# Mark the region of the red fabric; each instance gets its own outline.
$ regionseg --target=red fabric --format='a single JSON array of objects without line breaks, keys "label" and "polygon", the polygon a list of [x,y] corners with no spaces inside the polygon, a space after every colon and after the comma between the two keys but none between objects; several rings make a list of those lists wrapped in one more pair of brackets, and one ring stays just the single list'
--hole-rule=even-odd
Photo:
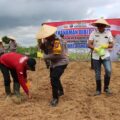
[{"label": "red fabric", "polygon": [[16,70],[17,76],[18,74],[18,79],[20,84],[24,90],[26,94],[29,94],[29,91],[27,85],[26,87],[27,73],[26,75],[27,68],[26,64],[27,64],[28,57],[21,54],[15,53],[16,52],[12,52],[4,54],[0,57],[0,63],[11,69],[12,69]]}]

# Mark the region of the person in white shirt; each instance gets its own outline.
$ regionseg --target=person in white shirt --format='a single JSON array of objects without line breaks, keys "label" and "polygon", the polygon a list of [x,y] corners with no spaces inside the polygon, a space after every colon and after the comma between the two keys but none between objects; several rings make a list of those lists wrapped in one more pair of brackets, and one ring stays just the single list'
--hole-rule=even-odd
[{"label": "person in white shirt", "polygon": [[112,48],[113,46],[113,37],[110,31],[110,30],[105,29],[108,27],[109,28],[110,26],[108,22],[102,18],[101,18],[91,24],[96,27],[97,27],[97,30],[94,31],[90,34],[88,42],[88,47],[93,50],[92,55],[93,63],[95,72],[96,86],[96,91],[94,95],[100,95],[101,93],[101,65],[103,64],[105,70],[104,81],[104,93],[105,91],[107,95],[111,94],[111,92],[109,88],[109,86],[111,75],[111,66],[110,53],[109,48]]}]

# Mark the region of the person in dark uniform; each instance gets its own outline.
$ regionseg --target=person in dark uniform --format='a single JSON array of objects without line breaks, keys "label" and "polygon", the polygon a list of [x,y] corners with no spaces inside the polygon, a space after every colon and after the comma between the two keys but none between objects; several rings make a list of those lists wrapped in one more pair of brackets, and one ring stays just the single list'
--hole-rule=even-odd
[{"label": "person in dark uniform", "polygon": [[41,49],[43,49],[43,51],[45,51],[45,49],[49,49],[48,54],[47,54],[44,52],[44,58],[46,60],[50,60],[51,63],[50,68],[50,78],[52,89],[52,101],[51,99],[50,104],[51,106],[55,106],[57,105],[59,101],[59,97],[64,94],[63,86],[62,86],[60,78],[61,78],[62,74],[63,74],[65,69],[66,69],[69,62],[68,56],[66,50],[66,46],[63,40],[61,39],[56,38],[55,33],[57,29],[56,27],[51,26],[47,25],[43,25],[40,30],[37,36],[37,39],[43,39],[43,43],[42,44],[44,47],[44,50],[41,46]]}]

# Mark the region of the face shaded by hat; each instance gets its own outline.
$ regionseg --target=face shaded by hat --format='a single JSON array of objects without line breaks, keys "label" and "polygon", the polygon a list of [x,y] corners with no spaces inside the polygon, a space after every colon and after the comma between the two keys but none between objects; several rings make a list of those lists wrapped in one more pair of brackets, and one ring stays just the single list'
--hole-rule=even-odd
[{"label": "face shaded by hat", "polygon": [[33,58],[29,58],[27,62],[28,67],[29,65],[30,70],[35,71],[36,60]]},{"label": "face shaded by hat", "polygon": [[58,28],[48,25],[45,24],[41,26],[39,32],[38,32],[36,37],[37,39],[41,39],[48,38],[48,37],[54,35],[52,34],[56,34],[55,33],[57,29]]},{"label": "face shaded by hat", "polygon": [[105,27],[103,28],[108,27],[109,29],[110,25],[107,21],[102,18],[99,19],[91,24],[92,25],[96,27]]},{"label": "face shaded by hat", "polygon": [[107,26],[103,24],[96,24],[96,27],[101,28],[101,27],[104,28]]}]

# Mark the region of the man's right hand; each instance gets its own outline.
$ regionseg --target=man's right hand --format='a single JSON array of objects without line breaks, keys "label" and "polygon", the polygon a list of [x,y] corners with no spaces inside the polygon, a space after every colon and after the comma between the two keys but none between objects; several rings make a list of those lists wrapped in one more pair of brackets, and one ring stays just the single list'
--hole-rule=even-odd
[{"label": "man's right hand", "polygon": [[100,49],[101,48],[94,48],[94,51],[98,53]]},{"label": "man's right hand", "polygon": [[107,49],[109,45],[107,44],[103,44],[102,43],[101,48],[106,49]]}]

